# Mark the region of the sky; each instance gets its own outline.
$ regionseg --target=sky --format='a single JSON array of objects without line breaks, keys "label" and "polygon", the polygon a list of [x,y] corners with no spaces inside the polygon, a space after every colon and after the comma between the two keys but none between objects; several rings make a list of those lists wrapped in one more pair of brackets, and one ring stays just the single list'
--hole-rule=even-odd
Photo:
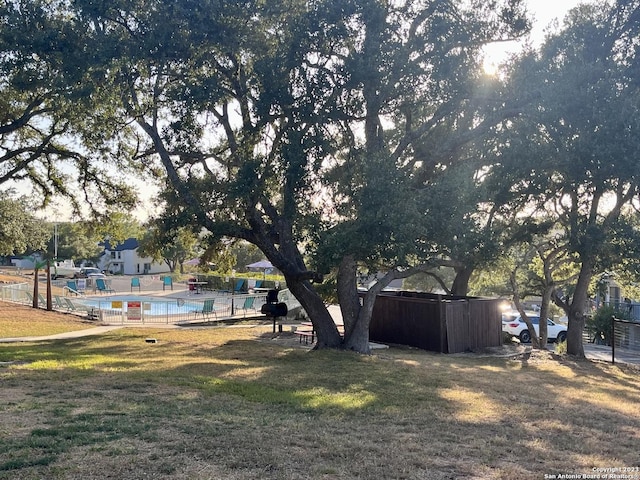
[{"label": "sky", "polygon": [[546,26],[556,18],[562,19],[569,10],[581,3],[587,3],[576,0],[527,0],[528,9],[535,16],[535,23],[532,35],[542,39],[543,31]]},{"label": "sky", "polygon": [[[589,3],[588,0],[526,0],[527,9],[529,13],[533,18],[533,24],[530,36],[530,41],[535,45],[542,43],[544,39],[545,31],[552,22],[557,19],[560,23],[569,10],[581,3]],[[505,60],[509,54],[519,50],[520,46],[520,42],[510,42],[493,45],[485,48],[486,59],[485,62],[485,69],[490,72],[494,71],[497,64]]]}]

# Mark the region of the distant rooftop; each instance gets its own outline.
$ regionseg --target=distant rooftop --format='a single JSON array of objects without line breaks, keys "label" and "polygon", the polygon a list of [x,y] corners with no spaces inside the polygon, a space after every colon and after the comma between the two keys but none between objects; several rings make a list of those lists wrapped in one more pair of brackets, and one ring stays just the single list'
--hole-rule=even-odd
[{"label": "distant rooftop", "polygon": [[115,246],[111,246],[110,242],[108,240],[101,243],[105,250],[112,251],[123,251],[134,250],[139,247],[139,243],[137,239],[133,238],[128,238],[122,243],[116,243]]}]

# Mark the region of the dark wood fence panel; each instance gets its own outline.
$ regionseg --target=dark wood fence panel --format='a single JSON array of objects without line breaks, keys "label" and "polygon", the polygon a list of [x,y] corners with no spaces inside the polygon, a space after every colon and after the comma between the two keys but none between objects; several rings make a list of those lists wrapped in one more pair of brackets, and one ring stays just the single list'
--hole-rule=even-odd
[{"label": "dark wood fence panel", "polygon": [[455,353],[501,345],[502,339],[499,300],[462,297],[443,296],[412,292],[383,293],[377,297],[373,312],[370,330],[371,341],[408,345],[443,353]]},{"label": "dark wood fence panel", "polygon": [[446,346],[446,333],[442,324],[440,310],[441,306],[437,300],[427,300],[383,295],[376,298],[370,329],[370,338],[374,341],[414,346],[432,351],[442,351]]},{"label": "dark wood fence panel", "polygon": [[475,350],[493,346],[500,346],[502,343],[502,331],[500,301],[491,299],[474,299],[470,304],[470,311],[469,316],[471,321],[470,325],[471,329],[469,338],[471,342],[468,348]]},{"label": "dark wood fence panel", "polygon": [[446,325],[448,353],[452,353],[463,352],[469,349],[469,338],[470,334],[469,315],[469,304],[465,301],[458,300],[445,303],[446,309]]}]

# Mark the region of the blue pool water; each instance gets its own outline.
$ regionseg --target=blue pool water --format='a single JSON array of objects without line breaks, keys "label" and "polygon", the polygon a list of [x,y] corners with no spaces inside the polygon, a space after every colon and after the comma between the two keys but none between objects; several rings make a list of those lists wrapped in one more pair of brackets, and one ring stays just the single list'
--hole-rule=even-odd
[{"label": "blue pool water", "polygon": [[131,302],[141,302],[140,307],[144,314],[152,316],[173,314],[186,314],[203,309],[201,302],[187,301],[183,299],[171,299],[145,296],[125,295],[118,295],[100,298],[83,299],[82,302],[85,306],[97,308],[103,310],[127,311]]}]

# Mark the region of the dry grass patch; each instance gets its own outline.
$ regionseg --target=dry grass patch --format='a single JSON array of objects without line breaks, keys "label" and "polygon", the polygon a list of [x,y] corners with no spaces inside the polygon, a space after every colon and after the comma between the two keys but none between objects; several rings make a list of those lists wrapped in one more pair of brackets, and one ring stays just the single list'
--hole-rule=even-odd
[{"label": "dry grass patch", "polygon": [[[371,357],[332,351],[310,352],[284,336],[273,340],[267,328],[123,329],[102,336],[62,341],[0,345],[0,361],[11,359],[21,362],[0,369],[4,400],[0,406],[0,479],[64,478],[249,479],[371,479],[449,479],[453,478],[498,479],[543,478],[544,474],[590,473],[594,467],[637,466],[637,446],[640,442],[640,383],[638,371],[583,361],[576,362],[540,354],[519,360],[438,355],[411,349],[389,349]],[[145,337],[157,337],[157,344],[146,344]]]},{"label": "dry grass patch", "polygon": [[42,309],[35,309],[29,306],[0,301],[0,338],[8,338],[28,336],[44,336],[85,329],[94,327],[96,325],[75,315],[54,311],[50,312]]}]

